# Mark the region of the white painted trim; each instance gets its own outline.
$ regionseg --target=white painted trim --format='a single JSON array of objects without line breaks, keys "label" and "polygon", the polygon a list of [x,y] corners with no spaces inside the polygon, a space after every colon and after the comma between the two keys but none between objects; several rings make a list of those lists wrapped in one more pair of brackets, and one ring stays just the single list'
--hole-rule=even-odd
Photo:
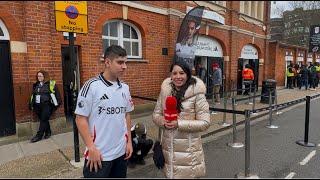
[{"label": "white painted trim", "polygon": [[140,3],[137,3],[129,1],[107,1],[109,2],[121,5],[125,5],[126,6],[135,8],[140,9],[147,11],[148,11],[164,15],[168,15],[168,9],[160,8],[158,8],[150,6],[144,5]]},{"label": "white painted trim", "polygon": [[0,40],[10,40],[9,32],[8,31],[5,25],[1,19],[0,20],[0,27],[4,34],[4,36],[0,36]]}]

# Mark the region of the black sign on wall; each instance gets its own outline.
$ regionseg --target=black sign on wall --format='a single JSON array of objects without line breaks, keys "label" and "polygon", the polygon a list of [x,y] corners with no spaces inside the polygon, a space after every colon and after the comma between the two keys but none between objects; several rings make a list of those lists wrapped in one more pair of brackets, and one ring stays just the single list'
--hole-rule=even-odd
[{"label": "black sign on wall", "polygon": [[309,52],[319,52],[320,50],[320,25],[311,25],[310,27],[309,48]]}]

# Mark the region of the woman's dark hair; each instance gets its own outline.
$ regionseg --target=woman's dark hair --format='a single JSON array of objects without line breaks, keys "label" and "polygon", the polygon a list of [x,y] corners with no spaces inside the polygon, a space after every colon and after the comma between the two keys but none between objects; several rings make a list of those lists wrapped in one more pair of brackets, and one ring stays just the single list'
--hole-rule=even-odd
[{"label": "woman's dark hair", "polygon": [[192,77],[192,72],[189,65],[184,61],[182,60],[177,60],[171,65],[170,70],[171,73],[173,71],[173,67],[176,65],[182,68],[182,70],[186,73],[187,77],[186,83],[179,89],[181,90],[177,90],[173,83],[171,83],[172,89],[172,95],[176,97],[177,101],[177,109],[180,113],[183,108],[181,103],[184,97],[184,95],[186,91],[189,86],[194,84],[196,83],[196,79]]},{"label": "woman's dark hair", "polygon": [[44,77],[43,83],[44,82],[46,82],[50,80],[49,73],[48,72],[43,70],[39,70],[36,74],[36,81],[38,81],[38,73],[41,73]]}]

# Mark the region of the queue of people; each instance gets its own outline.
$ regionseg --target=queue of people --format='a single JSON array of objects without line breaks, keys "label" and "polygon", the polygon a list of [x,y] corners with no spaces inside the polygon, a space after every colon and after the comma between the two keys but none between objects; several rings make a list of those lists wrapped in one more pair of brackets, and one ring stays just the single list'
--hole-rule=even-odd
[{"label": "queue of people", "polygon": [[305,90],[309,89],[311,90],[315,90],[317,89],[315,88],[319,86],[320,72],[320,65],[317,61],[316,63],[311,63],[310,62],[308,66],[304,65],[300,65],[296,64],[294,66],[291,62],[287,68],[287,74],[286,72],[287,80],[287,88],[290,89],[297,88],[302,89],[300,88],[305,87]]}]

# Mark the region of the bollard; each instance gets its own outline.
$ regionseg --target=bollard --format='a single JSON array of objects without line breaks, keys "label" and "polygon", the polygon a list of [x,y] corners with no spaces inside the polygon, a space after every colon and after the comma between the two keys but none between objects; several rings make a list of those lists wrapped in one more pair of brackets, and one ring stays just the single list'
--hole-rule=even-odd
[{"label": "bollard", "polygon": [[[74,141],[74,148],[75,162],[80,162],[79,147],[79,137],[77,125],[76,124],[75,115],[73,112],[73,125]],[[69,33],[69,50],[71,63],[73,61],[75,57],[74,46],[74,37],[73,33]],[[77,100],[73,101],[76,102],[76,101]]]},{"label": "bollard", "polygon": [[[254,86],[254,90],[253,101],[252,111],[256,110],[255,109],[255,105],[256,93],[256,86]],[[253,114],[252,112],[252,115],[256,115],[258,114],[254,112]]]},{"label": "bollard", "polygon": [[236,177],[241,179],[245,178],[249,178],[251,179],[253,178],[257,179],[260,178],[256,175],[250,173],[250,112],[249,110],[245,110],[245,170],[244,175],[241,173],[237,174]]},{"label": "bollard", "polygon": [[[213,105],[211,106],[215,107],[216,104],[214,98],[215,93],[213,91],[212,96],[212,103]],[[211,114],[214,115],[218,114],[216,112],[212,110]]]},{"label": "bollard", "polygon": [[[233,113],[233,125],[232,123],[233,127],[233,143],[228,143],[228,146],[230,146],[234,148],[240,148],[244,146],[245,145],[239,142],[237,142],[237,138],[236,123],[236,115],[237,114]],[[232,98],[232,110],[235,111],[235,98]]]},{"label": "bollard", "polygon": [[297,144],[302,146],[309,147],[315,147],[315,144],[313,143],[308,142],[309,126],[309,122],[310,106],[310,96],[306,96],[306,103],[305,120],[305,133],[304,140],[296,141]]},{"label": "bollard", "polygon": [[276,115],[278,115],[282,113],[281,111],[278,111],[278,107],[277,104],[278,106],[277,101],[277,91],[275,88],[275,97],[276,111]]},{"label": "bollard", "polygon": [[[222,121],[221,126],[226,127],[226,126],[230,126],[230,124],[228,123],[226,123],[226,112],[223,112],[223,123]],[[227,101],[226,103],[227,100],[225,96],[225,95],[224,91],[223,93],[224,101],[223,99],[224,103],[224,109],[227,109]]]},{"label": "bollard", "polygon": [[272,129],[276,129],[279,127],[277,126],[272,124],[272,112],[273,114],[272,109],[273,111],[272,104],[272,92],[270,88],[269,93],[269,109],[270,107],[269,112],[269,125],[265,126],[268,128]]},{"label": "bollard", "polygon": [[246,110],[245,113],[245,177],[248,177],[250,173],[250,114],[248,110]]},{"label": "bollard", "polygon": [[251,90],[252,86],[251,88],[252,83],[249,83],[249,92],[248,90],[249,96],[247,104],[251,105],[252,104],[251,99]]}]

